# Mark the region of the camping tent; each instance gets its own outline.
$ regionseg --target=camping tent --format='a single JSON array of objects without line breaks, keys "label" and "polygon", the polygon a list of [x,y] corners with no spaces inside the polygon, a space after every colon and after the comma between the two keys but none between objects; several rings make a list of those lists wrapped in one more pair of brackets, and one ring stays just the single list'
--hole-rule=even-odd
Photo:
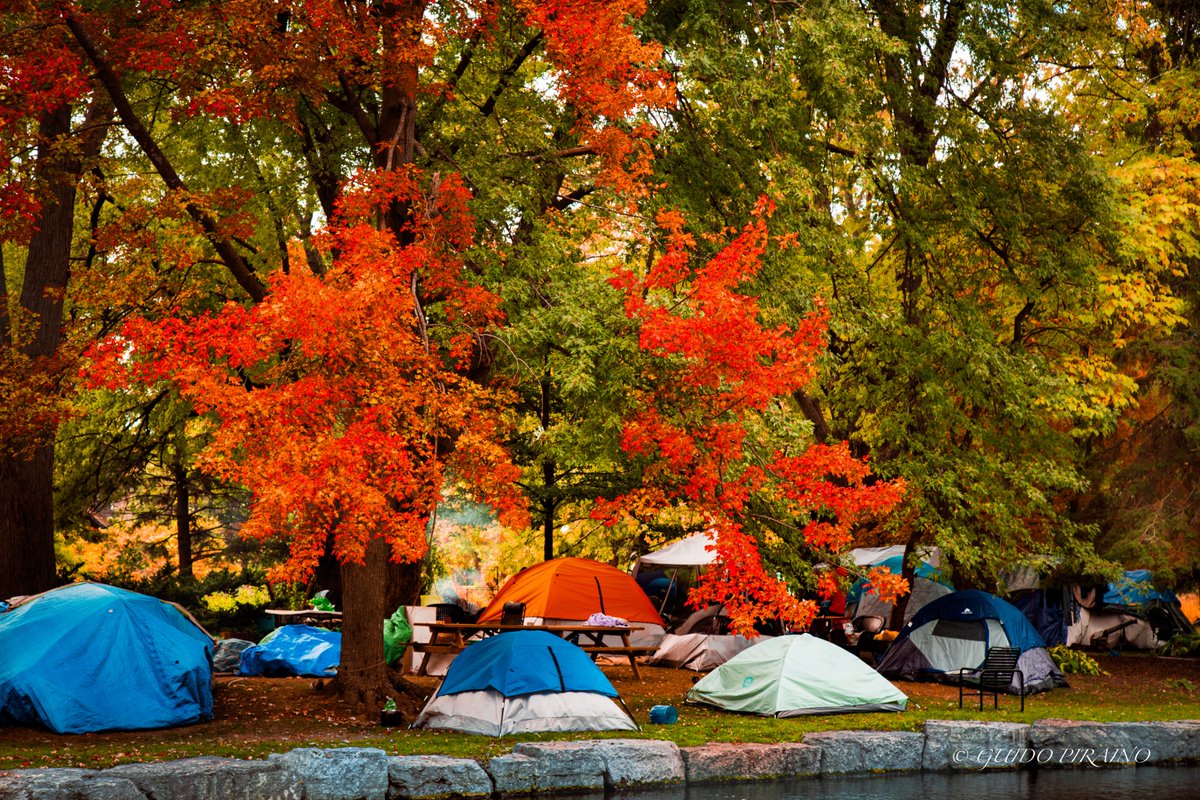
[{"label": "camping tent", "polygon": [[307,625],[285,625],[271,632],[257,645],[246,649],[241,653],[239,674],[249,676],[293,676],[326,677],[333,676],[340,661],[341,633]]},{"label": "camping tent", "polygon": [[24,600],[0,616],[0,723],[41,724],[59,734],[160,728],[193,723],[212,718],[211,669],[213,641],[190,617],[173,605],[148,596],[97,583],[68,585]]},{"label": "camping tent", "polygon": [[[1065,678],[1046,652],[1044,640],[1019,609],[998,597],[981,591],[965,590],[944,596],[926,605],[904,627],[877,667],[879,672],[888,677],[912,680],[923,678],[939,678],[962,669],[978,669],[983,662],[990,647],[1015,647],[1022,651],[1017,665],[1023,673],[1026,694],[1067,685]],[[1018,688],[1015,682],[1009,690],[1016,694]]]},{"label": "camping tent", "polygon": [[667,634],[662,640],[653,656],[649,658],[648,663],[654,665],[688,669],[703,672],[707,672],[720,666],[739,653],[761,642],[764,636],[752,640],[739,635],[698,633]]},{"label": "camping tent", "polygon": [[[915,570],[913,582],[903,621],[908,622],[920,608],[937,598],[952,593],[953,589],[943,575],[927,562],[922,561]],[[885,602],[877,595],[867,589],[868,581],[864,578],[856,582],[848,593],[848,604],[854,604],[853,617],[875,616],[884,619],[885,626],[890,621],[894,602]],[[873,567],[883,567],[893,574],[900,575],[903,569],[903,555],[894,555],[867,565]]]},{"label": "camping tent", "polygon": [[707,704],[731,711],[781,717],[822,714],[905,710],[907,696],[854,655],[831,643],[806,634],[776,637],[762,642],[735,656],[699,681],[687,695],[688,702]]},{"label": "camping tent", "polygon": [[526,621],[539,621],[547,624],[562,623],[581,623],[597,612],[624,619],[644,630],[631,634],[630,641],[635,646],[655,646],[665,631],[662,619],[650,600],[632,577],[611,566],[584,558],[557,558],[525,569],[510,579],[481,613],[477,621],[495,623],[501,618],[505,602],[524,602]]},{"label": "camping tent", "polygon": [[471,644],[452,662],[441,685],[413,724],[414,728],[442,729],[493,736],[553,731],[638,730],[631,717],[613,702],[619,695],[603,673],[580,648],[546,631],[511,631]]}]

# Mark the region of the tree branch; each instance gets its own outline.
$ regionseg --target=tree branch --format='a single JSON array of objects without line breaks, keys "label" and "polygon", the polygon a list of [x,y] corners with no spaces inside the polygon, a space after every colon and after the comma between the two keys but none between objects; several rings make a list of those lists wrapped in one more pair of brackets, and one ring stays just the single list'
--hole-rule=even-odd
[{"label": "tree branch", "polygon": [[[188,191],[185,184],[135,112],[114,71],[90,35],[74,15],[66,14],[65,22],[96,71],[96,76],[107,92],[123,124],[155,168],[169,189],[184,192]],[[190,199],[186,204],[186,211],[199,225],[227,268],[241,287],[257,302],[265,298],[266,289],[229,240],[219,232],[217,221]]]}]

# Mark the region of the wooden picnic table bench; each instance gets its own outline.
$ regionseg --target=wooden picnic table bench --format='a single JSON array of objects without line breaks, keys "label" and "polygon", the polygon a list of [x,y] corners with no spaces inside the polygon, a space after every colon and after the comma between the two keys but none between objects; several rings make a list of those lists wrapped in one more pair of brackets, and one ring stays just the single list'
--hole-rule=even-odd
[{"label": "wooden picnic table bench", "polygon": [[[563,637],[576,639],[579,647],[592,656],[605,655],[627,656],[635,678],[642,680],[636,661],[637,656],[652,654],[656,648],[632,646],[629,640],[630,633],[642,630],[641,626],[592,626],[579,624],[507,625],[487,623],[415,622],[415,626],[427,627],[430,631],[430,641],[423,643],[412,643],[413,652],[432,654],[457,654],[470,645],[472,637],[483,637],[511,631],[538,630],[550,632]],[[604,638],[619,635],[621,645],[605,645]],[[419,668],[418,675],[426,675],[427,658]]]}]

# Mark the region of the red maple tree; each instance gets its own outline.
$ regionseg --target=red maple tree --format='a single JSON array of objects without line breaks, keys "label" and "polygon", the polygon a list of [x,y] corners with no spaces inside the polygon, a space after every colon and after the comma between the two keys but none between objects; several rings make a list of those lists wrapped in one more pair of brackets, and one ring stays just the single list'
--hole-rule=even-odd
[{"label": "red maple tree", "polygon": [[[759,301],[745,289],[758,273],[769,242],[767,221],[773,205],[764,198],[753,221],[706,263],[696,266],[691,255],[696,246],[678,212],[661,213],[658,221],[668,236],[665,251],[641,277],[622,269],[612,282],[626,294],[626,313],[637,325],[641,349],[654,357],[646,367],[644,384],[624,425],[622,448],[643,463],[643,486],[631,494],[601,505],[596,514],[613,519],[632,505],[651,512],[669,505],[684,504],[716,532],[717,561],[689,597],[694,606],[723,602],[736,630],[752,635],[756,621],[778,619],[796,628],[806,628],[817,610],[816,602],[801,599],[763,565],[757,539],[745,530],[751,497],[761,494],[783,504],[788,520],[796,520],[809,546],[835,555],[848,549],[855,526],[896,506],[904,490],[902,481],[870,481],[867,460],[853,457],[846,443],[832,445],[779,443],[763,420],[770,406],[785,402],[814,377],[817,360],[824,348],[828,315],[820,301],[796,327],[764,325]],[[902,581],[882,570],[870,574],[876,591],[888,597],[907,589]],[[838,574],[830,569],[816,575],[816,594],[827,599],[838,589]]]}]

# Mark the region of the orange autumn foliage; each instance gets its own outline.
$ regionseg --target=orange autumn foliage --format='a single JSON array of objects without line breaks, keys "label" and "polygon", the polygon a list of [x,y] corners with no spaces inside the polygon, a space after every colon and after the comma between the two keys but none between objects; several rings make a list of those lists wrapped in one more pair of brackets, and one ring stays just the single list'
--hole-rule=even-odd
[{"label": "orange autumn foliage", "polygon": [[[752,634],[756,620],[780,619],[796,628],[806,628],[817,610],[814,601],[798,599],[763,563],[756,538],[745,529],[749,503],[754,496],[769,497],[799,525],[809,546],[837,554],[848,548],[855,525],[894,508],[904,491],[902,481],[870,481],[867,461],[853,457],[846,444],[810,445],[795,453],[774,444],[762,418],[768,407],[785,401],[813,378],[824,343],[828,314],[821,303],[794,327],[763,325],[758,300],[742,288],[756,276],[769,243],[767,224],[771,204],[764,201],[755,220],[704,265],[692,265],[693,238],[684,232],[682,217],[674,212],[659,215],[667,236],[667,250],[642,277],[623,269],[612,282],[625,293],[626,315],[638,325],[640,349],[654,357],[646,368],[645,383],[624,426],[622,448],[644,462],[643,487],[633,494],[640,507],[656,496],[662,506],[681,503],[702,515],[716,532],[718,558],[689,597],[694,606],[723,602],[737,632]],[[827,571],[816,576],[818,595],[826,599],[838,589],[838,577]],[[623,510],[627,497],[599,505],[597,515],[613,521]],[[905,587],[877,576],[884,592],[902,591]]]},{"label": "orange autumn foliage", "polygon": [[[199,412],[213,415],[219,423],[201,462],[206,470],[251,489],[255,499],[242,533],[254,537],[284,536],[292,556],[273,578],[304,578],[310,573],[331,537],[339,560],[359,563],[371,538],[388,540],[396,560],[418,561],[426,552],[426,527],[449,469],[512,523],[521,525],[524,505],[513,484],[518,473],[502,447],[504,395],[465,378],[460,372],[479,330],[500,320],[497,297],[469,281],[459,254],[472,243],[473,220],[466,206],[468,192],[454,176],[429,185],[416,170],[363,173],[347,192],[339,216],[320,239],[319,246],[340,252],[334,268],[322,278],[305,271],[273,275],[265,301],[248,308],[230,302],[220,312],[191,319],[135,320],[93,350],[93,374],[111,383],[173,381]],[[404,232],[412,242],[403,246],[373,222],[391,204],[421,205]],[[450,324],[431,331],[412,299],[416,282],[446,297],[437,310]]]}]

